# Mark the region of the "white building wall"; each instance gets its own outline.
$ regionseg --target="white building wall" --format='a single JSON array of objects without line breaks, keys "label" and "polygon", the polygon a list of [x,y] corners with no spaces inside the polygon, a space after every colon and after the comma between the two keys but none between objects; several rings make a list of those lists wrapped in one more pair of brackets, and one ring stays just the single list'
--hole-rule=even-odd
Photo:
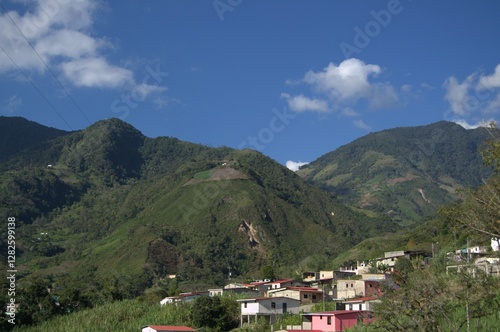
[{"label": "white building wall", "polygon": [[157,332],[156,330],[149,327],[146,327],[142,329],[142,332]]},{"label": "white building wall", "polygon": [[242,315],[253,315],[259,313],[260,313],[260,308],[259,303],[252,303],[248,302],[247,304],[246,302],[246,309],[244,303],[241,304],[241,311]]}]

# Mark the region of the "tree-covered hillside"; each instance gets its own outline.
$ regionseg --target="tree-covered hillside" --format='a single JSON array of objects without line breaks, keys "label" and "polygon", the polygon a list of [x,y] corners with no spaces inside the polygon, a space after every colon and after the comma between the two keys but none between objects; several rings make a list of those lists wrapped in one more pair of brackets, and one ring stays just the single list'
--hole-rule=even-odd
[{"label": "tree-covered hillside", "polygon": [[[294,173],[264,155],[252,150],[239,151],[224,147],[212,148],[167,137],[153,139],[145,137],[133,127],[116,118],[96,123],[84,130],[49,137],[39,126],[26,121],[23,128],[38,133],[22,144],[0,164],[0,217],[6,222],[10,216],[16,218],[16,259],[20,292],[39,280],[58,287],[61,298],[76,296],[83,303],[78,308],[141,295],[146,291],[162,296],[182,290],[194,290],[224,284],[229,276],[241,279],[259,277],[262,267],[269,267],[277,274],[290,272],[298,262],[320,255],[329,259],[368,237],[398,230],[398,226],[385,216],[369,217],[342,205],[330,194],[310,185]],[[0,247],[6,250],[7,228],[3,226]],[[168,282],[167,275],[177,275],[176,279]],[[7,133],[2,133],[1,140],[8,140]],[[77,289],[78,295],[70,292]]]},{"label": "tree-covered hillside", "polygon": [[313,162],[301,168],[298,173],[311,183],[335,194],[342,202],[362,209],[386,214],[394,220],[410,224],[433,215],[437,207],[456,201],[457,197],[456,190],[465,187],[475,187],[481,184],[483,179],[489,177],[492,171],[482,163],[479,149],[489,134],[485,128],[467,130],[457,124],[442,121],[425,126],[390,129],[367,135],[324,155]]}]

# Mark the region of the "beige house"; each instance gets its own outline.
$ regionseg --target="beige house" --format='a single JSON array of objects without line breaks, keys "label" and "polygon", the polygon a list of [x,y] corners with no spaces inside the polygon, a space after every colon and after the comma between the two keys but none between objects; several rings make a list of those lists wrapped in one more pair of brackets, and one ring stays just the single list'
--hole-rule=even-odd
[{"label": "beige house", "polygon": [[359,297],[371,296],[375,295],[379,295],[380,291],[380,286],[381,280],[338,280],[336,286],[337,295],[337,299],[351,299]]},{"label": "beige house", "polygon": [[321,302],[323,299],[323,292],[317,288],[307,287],[296,287],[291,286],[287,287],[268,291],[268,297],[286,297],[294,299],[299,300],[301,304],[307,304]]}]

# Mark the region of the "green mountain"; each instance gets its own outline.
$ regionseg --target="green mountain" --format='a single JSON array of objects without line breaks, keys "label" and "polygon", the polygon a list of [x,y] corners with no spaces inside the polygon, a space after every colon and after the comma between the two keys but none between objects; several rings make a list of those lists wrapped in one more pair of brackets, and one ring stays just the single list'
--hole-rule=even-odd
[{"label": "green mountain", "polygon": [[10,117],[0,116],[0,162],[8,160],[12,155],[40,145],[55,138],[68,134],[67,132],[53,128],[46,127],[37,123],[25,119],[20,117]]},{"label": "green mountain", "polygon": [[369,134],[322,156],[299,170],[298,174],[311,183],[334,194],[342,202],[369,212],[383,213],[404,224],[411,224],[433,215],[437,207],[457,200],[457,189],[481,185],[483,179],[490,176],[491,170],[483,165],[479,150],[485,139],[489,137],[488,131],[483,128],[467,130],[457,124],[442,121],[425,126],[391,129]]},{"label": "green mountain", "polygon": [[[94,301],[136,296],[173,273],[191,287],[222,284],[230,274],[234,277],[258,277],[263,266],[272,266],[277,272],[286,270],[313,256],[333,257],[368,237],[396,230],[400,227],[385,216],[370,217],[346,207],[330,194],[310,185],[300,177],[266,156],[251,150],[236,150],[225,147],[213,148],[181,141],[172,137],[148,138],[127,123],[113,119],[98,122],[81,131],[69,132],[56,131],[22,119],[16,119],[19,130],[0,133],[1,142],[13,142],[8,154],[0,162],[0,217],[5,221],[9,217],[17,218],[16,240],[17,266],[21,278],[32,276],[52,277],[60,282],[77,283],[94,297],[102,296]],[[0,248],[6,252],[6,237],[4,233],[0,240]],[[9,118],[0,118],[0,128],[8,127]]]}]

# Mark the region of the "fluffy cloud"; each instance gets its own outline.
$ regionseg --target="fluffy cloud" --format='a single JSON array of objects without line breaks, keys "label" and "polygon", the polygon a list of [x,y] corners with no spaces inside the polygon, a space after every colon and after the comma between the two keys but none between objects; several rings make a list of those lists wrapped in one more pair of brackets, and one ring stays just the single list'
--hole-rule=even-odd
[{"label": "fluffy cloud", "polygon": [[313,98],[306,97],[302,94],[295,96],[291,96],[285,93],[282,93],[281,97],[287,100],[288,106],[292,111],[299,112],[311,111],[315,112],[324,113],[329,111],[328,103],[324,100]]},{"label": "fluffy cloud", "polygon": [[[464,128],[477,126],[484,122],[484,118],[490,118],[495,114],[499,113],[500,109],[500,65],[497,65],[494,71],[491,75],[485,75],[484,73],[476,72],[469,75],[461,83],[456,77],[452,76],[446,79],[443,85],[446,92],[444,98],[449,103],[450,117],[455,122],[463,124]],[[476,125],[469,125],[468,122],[478,123]]]},{"label": "fluffy cloud", "polygon": [[496,88],[500,87],[500,65],[497,65],[493,74],[489,76],[482,76],[479,80],[479,84],[478,88],[481,89],[489,89]]},{"label": "fluffy cloud", "polygon": [[78,59],[65,62],[60,66],[65,77],[73,82],[73,85],[87,87],[99,87],[114,88],[129,84],[133,84],[133,74],[130,70],[114,66],[108,63],[106,59],[95,57]]},{"label": "fluffy cloud", "polygon": [[454,123],[461,125],[463,128],[468,129],[475,129],[481,127],[488,127],[490,123],[491,122],[495,120],[489,119],[491,120],[486,120],[480,121],[474,124],[470,124],[465,120],[457,120],[452,122],[456,122]]},{"label": "fluffy cloud", "polygon": [[306,73],[303,80],[319,92],[323,92],[329,95],[335,100],[356,100],[360,98],[370,96],[371,85],[368,80],[369,76],[377,76],[381,71],[380,67],[376,65],[365,64],[361,61],[355,58],[351,58],[344,61],[338,65],[331,63],[321,71],[317,72],[310,71]]},{"label": "fluffy cloud", "polygon": [[472,84],[473,76],[469,76],[468,78],[461,83],[454,77],[450,77],[445,81],[444,86],[446,90],[445,98],[449,103],[452,111],[456,114],[462,116],[468,113],[468,109],[470,105],[468,103],[468,94]]},{"label": "fluffy cloud", "polygon": [[289,160],[289,161],[286,162],[286,167],[291,170],[295,172],[296,171],[302,166],[307,164],[310,162],[297,162]]},{"label": "fluffy cloud", "polygon": [[321,71],[308,71],[304,76],[301,82],[309,87],[316,96],[312,97],[308,97],[301,94],[295,96],[291,96],[287,94],[282,94],[286,99],[291,109],[297,112],[313,111],[318,112],[326,112],[345,108],[355,104],[360,100],[366,100],[370,109],[376,109],[392,107],[400,101],[396,90],[389,82],[372,82],[371,79],[378,76],[382,71],[380,66],[372,64],[366,64],[358,59],[352,58],[343,61],[339,65],[331,63]]},{"label": "fluffy cloud", "polygon": [[[37,0],[33,5],[28,7],[23,13],[12,11],[0,15],[0,44],[5,52],[0,52],[0,72],[16,71],[18,67],[25,71],[36,70],[42,73],[46,70],[44,62],[55,72],[59,71],[66,80],[76,87],[99,88],[125,88],[142,97],[165,91],[165,87],[141,84],[136,81],[132,70],[112,63],[104,56],[104,51],[112,46],[106,39],[93,36],[89,33],[95,20],[97,8],[103,4],[95,0],[80,0],[76,1],[56,0],[49,1]],[[31,44],[36,51],[32,49]]]},{"label": "fluffy cloud", "polygon": [[363,130],[370,131],[371,129],[372,128],[363,121],[364,120],[358,119],[356,120],[354,120],[353,123],[356,127]]},{"label": "fluffy cloud", "polygon": [[341,113],[343,116],[352,117],[356,117],[360,116],[360,114],[351,108],[347,107],[341,111]]}]

